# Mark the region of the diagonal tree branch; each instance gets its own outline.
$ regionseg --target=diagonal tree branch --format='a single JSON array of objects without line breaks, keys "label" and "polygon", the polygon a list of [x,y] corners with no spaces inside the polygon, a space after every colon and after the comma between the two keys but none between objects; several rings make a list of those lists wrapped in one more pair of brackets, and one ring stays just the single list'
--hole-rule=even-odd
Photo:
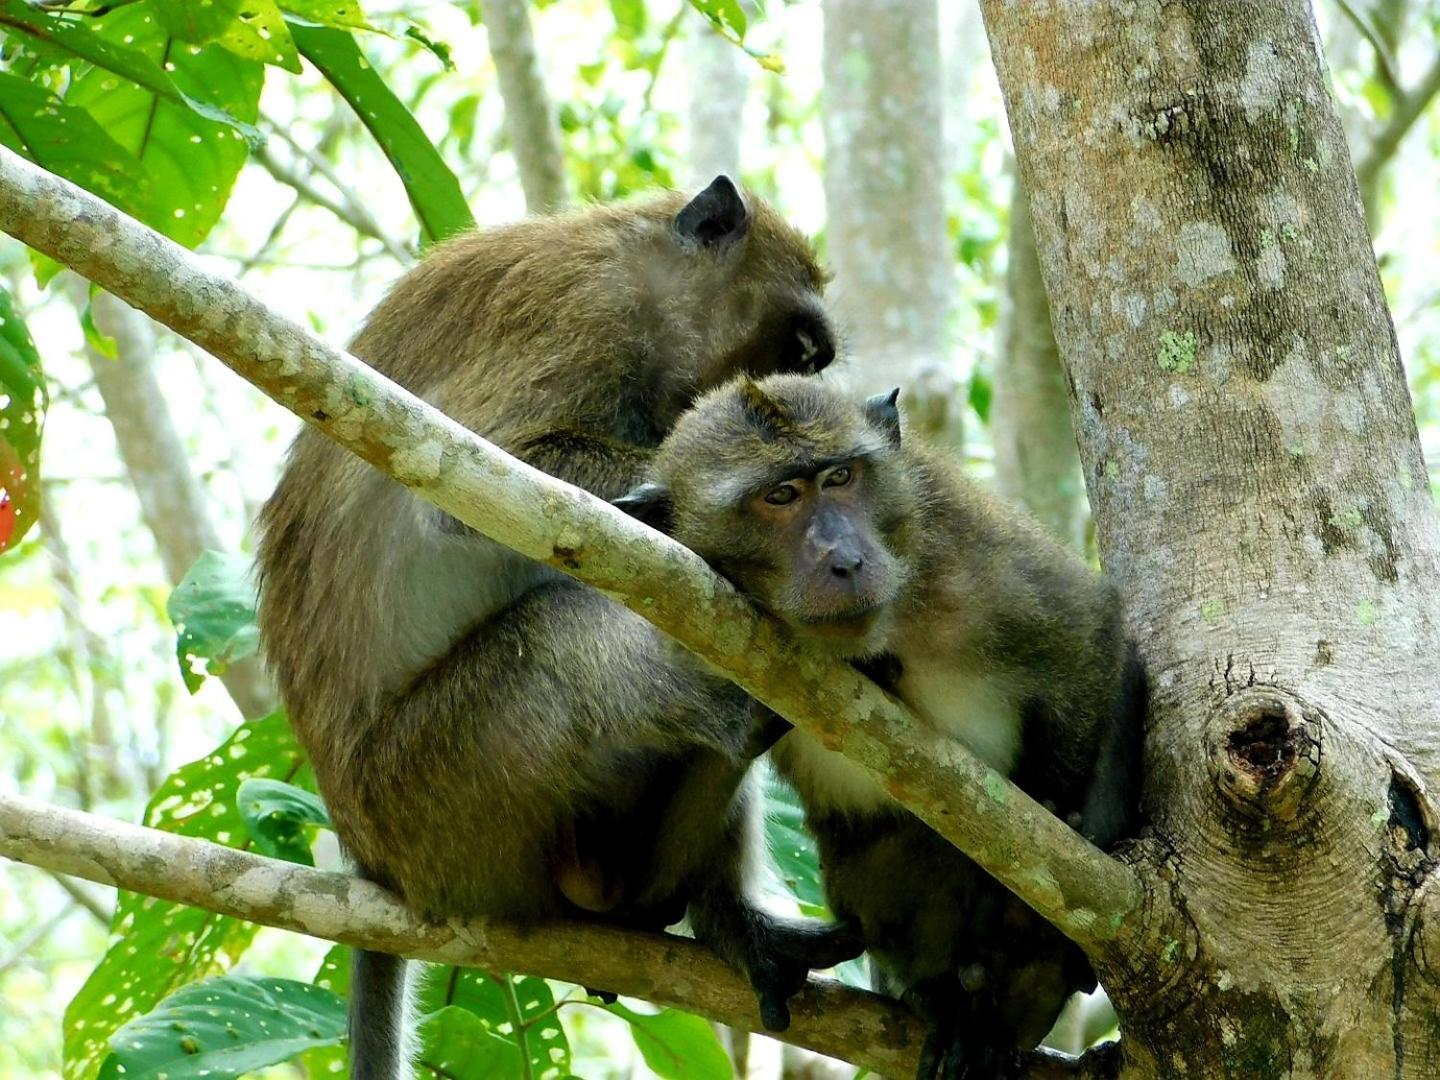
[{"label": "diagonal tree branch", "polygon": [[235,285],[198,267],[189,253],[84,191],[0,148],[0,229],[71,266],[216,355],[247,380],[354,452],[476,530],[538,561],[557,567],[623,602],[716,666],[761,701],[867,769],[897,801],[913,811],[1093,955],[1108,948],[1136,925],[1144,890],[1135,871],[1104,855],[968,751],[913,724],[909,712],[848,666],[812,656],[756,611],[694,554],[588,494],[513,459],[357,360],[270,311]]}]

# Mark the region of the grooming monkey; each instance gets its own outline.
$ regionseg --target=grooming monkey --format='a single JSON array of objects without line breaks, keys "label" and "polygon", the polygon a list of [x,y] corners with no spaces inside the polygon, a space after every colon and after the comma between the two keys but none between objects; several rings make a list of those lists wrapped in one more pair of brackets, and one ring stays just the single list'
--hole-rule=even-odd
[{"label": "grooming monkey", "polygon": [[[815,968],[858,954],[859,943],[845,928],[768,916],[749,897],[758,807],[744,777],[773,720],[726,681],[681,664],[650,625],[600,594],[477,535],[320,435],[302,430],[262,518],[260,629],[292,723],[310,758],[339,836],[364,875],[395,891],[422,915],[539,919],[590,911],[633,926],[662,928],[688,912],[696,934],[744,971],[756,988],[767,1027],[787,1025],[786,1000]],[[356,355],[493,442],[554,475],[610,499],[637,484],[656,445],[696,394],[740,372],[819,371],[835,354],[821,297],[823,279],[808,243],[770,208],[720,177],[690,202],[673,192],[471,234],[443,245],[397,283],[351,344]],[[405,1075],[403,961],[384,953],[356,952],[351,995],[351,1068],[357,1080]]]},{"label": "grooming monkey", "polygon": [[[901,443],[896,391],[858,405],[814,378],[778,375],[755,382],[744,377],[702,396],[661,445],[646,483],[616,502],[690,547],[801,637],[859,666],[908,705],[923,724],[956,739],[1103,846],[1118,840],[1133,824],[1144,693],[1142,671],[1125,638],[1117,595],[1077,557],[972,482],[938,452]],[[901,809],[861,768],[797,729],[771,751],[780,773],[797,788],[818,843],[828,902],[838,918],[858,925],[870,951],[875,987],[912,1003],[928,1024],[919,1078],[1010,1075],[1022,1050],[1036,1046],[1071,993],[1096,983],[1081,951],[916,817]]]}]

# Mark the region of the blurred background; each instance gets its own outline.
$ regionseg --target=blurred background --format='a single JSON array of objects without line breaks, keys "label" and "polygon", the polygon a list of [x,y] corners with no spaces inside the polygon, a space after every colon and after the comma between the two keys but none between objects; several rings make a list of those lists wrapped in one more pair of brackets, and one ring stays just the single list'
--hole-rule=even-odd
[{"label": "blurred background", "polygon": [[[959,0],[770,0],[764,5],[651,0],[392,2],[368,4],[354,38],[368,63],[430,137],[479,225],[659,186],[697,188],[720,171],[735,174],[813,236],[836,276],[831,291],[849,357],[838,375],[862,392],[903,384],[914,426],[963,453],[971,467],[1083,551],[1091,547],[1085,496],[1024,202],[1016,199],[1005,119],[976,5]],[[198,679],[193,659],[218,649],[177,641],[170,594],[206,550],[221,553],[191,581],[205,602],[232,590],[243,608],[252,523],[298,422],[209,357],[65,272],[52,278],[18,245],[0,236],[0,280],[32,332],[50,394],[41,455],[40,522],[0,559],[0,776],[29,796],[136,822],[165,810],[151,798],[178,767],[199,760],[274,704],[255,660],[236,659],[220,678]],[[277,311],[339,344],[420,250],[425,230],[379,139],[326,76],[307,61],[298,73],[254,64],[261,146],[223,161],[167,158],[140,133],[130,149],[162,194],[195,185],[194,214],[177,197],[170,232]],[[1316,12],[1430,462],[1440,463],[1440,272],[1440,4],[1409,0],[1317,0]],[[105,1051],[85,1042],[84,1017],[144,1012],[113,970],[103,985],[92,975],[113,947],[114,893],[6,862],[0,865],[0,1077],[60,1077],[63,1032],[70,1076],[93,1076]],[[726,1075],[731,1067],[702,1048],[681,1072],[617,1014],[579,1005],[556,1010],[574,1076]],[[175,982],[227,968],[310,981],[329,945],[274,931],[205,946],[209,925],[155,938],[156,957],[204,953]],[[771,829],[782,869],[776,888],[813,907],[819,900],[792,806],[777,793]],[[748,1047],[751,1076],[852,1075],[757,1037]],[[0,75],[44,84],[12,2],[0,4]],[[75,65],[45,85],[107,126],[105,85],[88,90]],[[24,127],[6,112],[22,104],[16,81],[0,81],[0,141],[23,151]],[[335,1071],[338,1058],[319,1055],[271,1069],[276,1077]],[[243,626],[217,652],[239,659],[248,647]],[[122,145],[132,135],[122,117],[107,127]],[[565,1002],[574,989],[553,983],[550,1000]],[[334,859],[319,832],[316,860]]]}]

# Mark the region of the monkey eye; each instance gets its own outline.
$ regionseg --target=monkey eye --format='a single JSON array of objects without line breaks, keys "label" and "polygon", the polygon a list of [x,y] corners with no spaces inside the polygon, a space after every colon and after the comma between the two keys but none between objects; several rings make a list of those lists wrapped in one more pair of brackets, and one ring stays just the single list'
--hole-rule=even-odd
[{"label": "monkey eye", "polygon": [[842,487],[850,483],[854,474],[849,466],[840,466],[831,471],[825,478],[822,487]]},{"label": "monkey eye", "polygon": [[764,500],[771,505],[782,506],[792,503],[799,497],[799,490],[792,484],[782,484],[765,493]]}]

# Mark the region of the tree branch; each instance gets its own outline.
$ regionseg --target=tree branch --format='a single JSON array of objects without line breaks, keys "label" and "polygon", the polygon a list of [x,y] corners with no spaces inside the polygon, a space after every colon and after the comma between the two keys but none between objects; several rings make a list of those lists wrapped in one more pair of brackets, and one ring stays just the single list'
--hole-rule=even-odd
[{"label": "tree branch", "polygon": [[1376,225],[1376,215],[1380,175],[1394,157],[1404,139],[1440,91],[1440,58],[1436,58],[1415,88],[1398,93],[1392,113],[1387,123],[1376,135],[1364,157],[1356,167],[1356,176],[1366,209],[1366,215],[1373,231]]},{"label": "tree branch", "polygon": [[1088,951],[1097,955],[1135,924],[1144,890],[1134,871],[1099,851],[959,744],[924,731],[901,705],[846,665],[811,655],[765,618],[691,552],[592,496],[512,458],[355,359],[273,313],[231,282],[203,270],[188,252],[73,185],[0,148],[0,229],[74,268],[208,350],[249,381],[340,443],[465,524],[531,558],[558,568],[623,602],[727,674],[755,697],[865,768],[889,792]]},{"label": "tree branch", "polygon": [[[436,963],[525,972],[620,993],[698,1013],[738,1028],[760,1029],[753,994],[740,976],[708,949],[688,939],[577,922],[548,923],[533,928],[455,919],[444,925],[422,922],[391,894],[369,882],[8,794],[0,794],[0,854],[32,865],[266,925]],[[814,980],[791,1004],[792,1024],[784,1039],[894,1077],[912,1073],[923,1035],[919,1020],[897,1002],[829,980]]]}]

